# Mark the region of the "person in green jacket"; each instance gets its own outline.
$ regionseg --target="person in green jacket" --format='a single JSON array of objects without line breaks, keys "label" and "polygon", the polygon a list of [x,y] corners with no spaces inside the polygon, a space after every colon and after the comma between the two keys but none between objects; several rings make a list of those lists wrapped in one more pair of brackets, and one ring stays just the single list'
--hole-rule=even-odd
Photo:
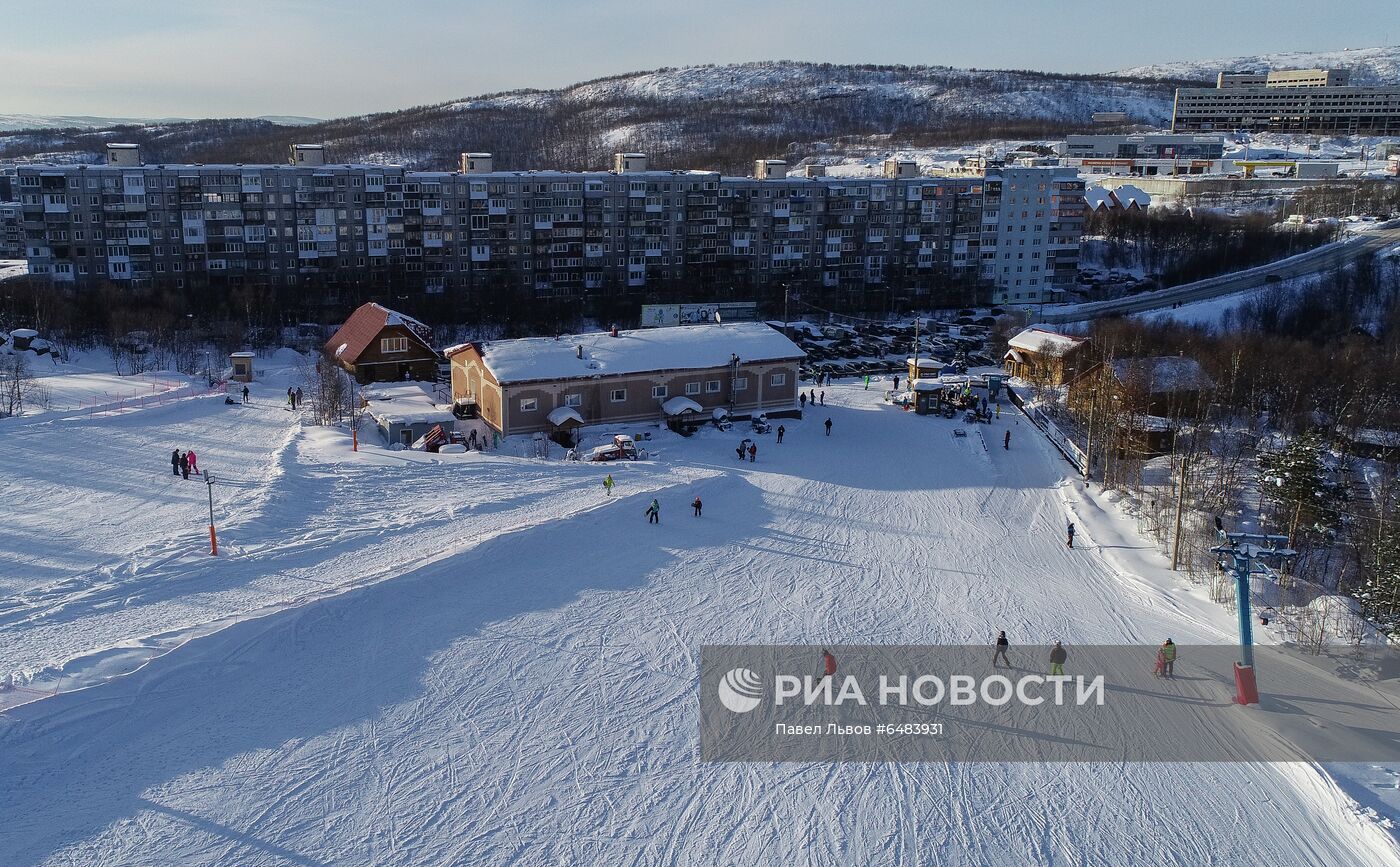
[{"label": "person in green jacket", "polygon": [[615,483],[610,473],[606,475],[603,484],[606,493],[609,497],[611,494]]},{"label": "person in green jacket", "polygon": [[1170,638],[1167,638],[1159,649],[1159,654],[1162,662],[1163,676],[1168,677],[1173,677],[1173,665],[1177,655],[1177,647]]}]

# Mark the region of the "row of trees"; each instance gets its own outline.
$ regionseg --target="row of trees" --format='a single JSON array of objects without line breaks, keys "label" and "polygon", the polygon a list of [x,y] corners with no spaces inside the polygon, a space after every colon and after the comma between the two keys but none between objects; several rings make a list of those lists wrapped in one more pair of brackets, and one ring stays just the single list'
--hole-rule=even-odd
[{"label": "row of trees", "polygon": [[[1281,597],[1266,602],[1292,611],[1309,641],[1317,640],[1320,614],[1311,604],[1320,594],[1340,592],[1356,598],[1369,618],[1400,636],[1400,470],[1400,396],[1393,387],[1400,379],[1400,266],[1372,261],[1325,277],[1285,300],[1271,294],[1247,304],[1232,330],[1159,321],[1105,320],[1092,325],[1089,344],[1076,360],[1082,375],[1068,389],[1081,395],[1053,409],[1058,424],[1089,453],[1095,482],[1131,496],[1144,529],[1221,601],[1233,600],[1232,583],[1216,568],[1214,515],[1228,527],[1283,533],[1301,554],[1281,581]],[[1147,396],[1108,373],[1114,360],[1181,356],[1198,361],[1209,379],[1205,387]],[[1164,427],[1177,431],[1164,456],[1151,457],[1142,447],[1147,433]],[[1290,310],[1316,310],[1329,299],[1335,308],[1309,319]],[[1290,333],[1259,327],[1260,323],[1288,322]]]}]

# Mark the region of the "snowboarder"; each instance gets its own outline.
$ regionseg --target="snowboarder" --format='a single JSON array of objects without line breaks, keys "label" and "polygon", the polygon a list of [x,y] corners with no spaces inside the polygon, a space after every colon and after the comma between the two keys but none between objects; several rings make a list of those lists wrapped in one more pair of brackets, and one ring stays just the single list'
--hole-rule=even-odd
[{"label": "snowboarder", "polygon": [[807,395],[805,392],[800,394],[800,399],[801,409],[804,410],[808,401],[807,400]]},{"label": "snowboarder", "polygon": [[1067,524],[1067,547],[1072,549],[1074,547],[1075,527],[1072,521]]},{"label": "snowboarder", "polygon": [[180,453],[178,449],[172,451],[171,459],[172,471],[173,475],[180,475]]},{"label": "snowboarder", "polygon": [[1007,656],[1007,651],[1009,644],[1005,631],[1000,631],[995,643],[995,650],[993,662],[994,667],[997,667],[999,659],[1005,663],[1007,667],[1012,667]]},{"label": "snowboarder", "polygon": [[695,517],[701,517],[702,511],[702,499],[697,495],[692,504]]},{"label": "snowboarder", "polygon": [[615,483],[610,473],[606,475],[603,484],[605,490],[605,494],[610,497]]},{"label": "snowboarder", "polygon": [[826,434],[829,438],[831,432],[832,426],[832,420],[829,416],[825,421],[824,424]]},{"label": "snowboarder", "polygon": [[750,443],[748,450],[749,460],[751,463],[756,461],[756,444]]},{"label": "snowboarder", "polygon": [[823,678],[829,677],[833,677],[837,670],[837,663],[836,659],[827,649],[823,649],[821,654],[822,664]]},{"label": "snowboarder", "polygon": [[249,398],[250,392],[248,386],[244,385],[242,389],[242,402],[246,404],[250,402]]},{"label": "snowboarder", "polygon": [[648,517],[648,522],[659,524],[659,501],[654,498],[645,513]]},{"label": "snowboarder", "polygon": [[777,429],[777,443],[782,443],[785,432],[785,428],[782,424]]},{"label": "snowboarder", "polygon": [[188,480],[189,477],[190,467],[187,454],[181,454],[179,458],[179,467],[180,473],[184,480]]},{"label": "snowboarder", "polygon": [[1067,658],[1067,652],[1063,647],[1061,641],[1057,640],[1049,655],[1051,665],[1050,672],[1050,676],[1064,676],[1063,665]]},{"label": "snowboarder", "polygon": [[294,408],[301,409],[303,402],[303,393],[301,387],[296,387],[294,394]]},{"label": "snowboarder", "polygon": [[825,407],[825,395],[824,390],[820,393],[820,405]]},{"label": "snowboarder", "polygon": [[1158,651],[1158,658],[1160,671],[1160,675],[1169,678],[1173,676],[1173,668],[1175,660],[1177,656],[1177,647],[1170,638],[1167,638]]},{"label": "snowboarder", "polygon": [[199,475],[201,474],[197,467],[197,462],[196,455],[192,450],[186,451],[186,458],[188,463],[189,471],[194,474]]},{"label": "snowboarder", "polygon": [[1009,429],[1004,433],[1004,450],[1009,450],[1009,442],[1011,437],[1011,433]]}]

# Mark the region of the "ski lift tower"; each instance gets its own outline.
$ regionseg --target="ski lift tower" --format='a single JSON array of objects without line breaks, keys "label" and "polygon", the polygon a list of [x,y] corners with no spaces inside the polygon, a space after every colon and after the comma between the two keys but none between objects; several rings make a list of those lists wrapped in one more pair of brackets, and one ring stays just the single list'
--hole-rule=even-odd
[{"label": "ski lift tower", "polygon": [[1241,660],[1235,664],[1236,703],[1243,705],[1257,704],[1259,700],[1254,668],[1250,595],[1250,577],[1255,574],[1267,574],[1268,570],[1259,561],[1284,562],[1297,556],[1297,552],[1287,547],[1288,537],[1282,536],[1220,531],[1220,536],[1225,543],[1210,550],[1220,556],[1219,564],[1222,571],[1229,569],[1235,577],[1241,652]]}]

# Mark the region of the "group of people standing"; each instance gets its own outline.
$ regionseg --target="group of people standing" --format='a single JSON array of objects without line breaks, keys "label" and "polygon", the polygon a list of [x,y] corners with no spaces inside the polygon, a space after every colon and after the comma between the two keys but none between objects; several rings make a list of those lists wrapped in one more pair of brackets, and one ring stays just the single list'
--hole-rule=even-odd
[{"label": "group of people standing", "polygon": [[288,409],[294,411],[302,407],[303,396],[302,389],[299,387],[289,387],[287,391],[288,401]]},{"label": "group of people standing", "polygon": [[[1050,676],[1064,676],[1063,664],[1067,661],[1068,654],[1061,641],[1056,640],[1049,654]],[[994,645],[993,667],[1000,667],[1004,664],[1007,668],[1014,668],[1008,657],[1009,641],[1005,631],[1000,631]]]},{"label": "group of people standing", "polygon": [[172,473],[187,480],[192,472],[197,475],[201,474],[197,464],[197,455],[191,450],[181,452],[178,448],[172,451],[171,459]]}]

